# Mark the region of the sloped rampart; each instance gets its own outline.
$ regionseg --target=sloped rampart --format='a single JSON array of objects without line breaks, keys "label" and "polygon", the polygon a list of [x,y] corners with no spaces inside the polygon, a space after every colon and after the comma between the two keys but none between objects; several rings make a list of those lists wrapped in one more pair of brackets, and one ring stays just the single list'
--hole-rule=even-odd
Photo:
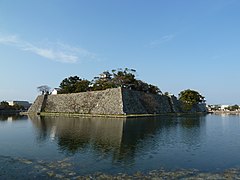
[{"label": "sloped rampart", "polygon": [[[38,96],[34,103],[30,108],[28,112],[31,113],[45,112],[48,113],[72,113],[81,114],[104,115],[124,115],[151,114],[174,113],[182,112],[181,104],[175,96],[157,95],[151,94],[138,91],[135,91],[122,88],[114,88],[101,91],[95,91],[79,93],[65,94]],[[194,111],[201,112],[203,108],[195,108]]]},{"label": "sloped rampart", "polygon": [[119,88],[115,88],[117,89],[109,89],[102,91],[95,91],[79,93],[66,94],[50,95],[48,97],[46,105],[44,112],[61,112],[59,113],[65,112],[70,113],[91,114],[114,114],[118,115],[120,114],[124,114],[121,93],[121,89]]}]

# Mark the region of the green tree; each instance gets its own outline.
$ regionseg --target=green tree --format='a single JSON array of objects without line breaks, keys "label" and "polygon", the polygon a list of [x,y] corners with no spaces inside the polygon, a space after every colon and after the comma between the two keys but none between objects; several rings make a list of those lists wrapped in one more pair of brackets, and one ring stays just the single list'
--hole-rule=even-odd
[{"label": "green tree", "polygon": [[185,111],[187,111],[191,110],[193,106],[200,103],[205,102],[205,97],[204,97],[198,92],[193,90],[187,89],[188,90],[181,91],[179,95],[179,100],[183,103],[183,107]]},{"label": "green tree", "polygon": [[67,78],[66,78],[61,82],[59,88],[60,86],[60,92],[58,93],[74,93],[76,88],[76,83],[80,81],[80,78],[77,76],[71,76]]},{"label": "green tree", "polygon": [[139,91],[146,92],[147,94],[149,87],[149,85],[141,80],[136,80],[132,89]]},{"label": "green tree", "polygon": [[81,79],[77,76],[71,76],[67,78],[66,78],[61,82],[59,88],[60,86],[60,89],[59,93],[72,93],[85,92],[89,89],[90,81],[83,79]]},{"label": "green tree", "polygon": [[121,87],[134,90],[141,91],[148,93],[156,94],[160,94],[162,93],[158,87],[144,82],[136,79],[136,70],[127,68],[124,69],[120,68],[118,70],[114,69],[110,72],[113,72],[111,73],[108,71],[104,71],[104,72],[100,74],[100,77],[96,77],[94,81],[93,82],[93,90],[103,90],[108,88],[112,88]]},{"label": "green tree", "polygon": [[50,87],[46,85],[43,85],[38,87],[37,86],[37,90],[43,94],[41,95],[45,94],[49,94],[50,88]]},{"label": "green tree", "polygon": [[136,76],[136,70],[127,68],[124,69],[120,68],[116,70],[114,68],[110,73],[109,71],[105,71],[98,76],[100,77],[95,77],[91,82],[87,80],[83,79],[81,79],[77,76],[71,76],[67,78],[64,79],[60,84],[60,89],[59,93],[72,93],[83,92],[91,90],[93,91],[100,90],[104,90],[110,88],[115,88],[120,87],[134,90],[141,91],[148,93],[156,94],[160,94],[162,93],[158,87],[144,82],[135,78]]},{"label": "green tree", "polygon": [[156,94],[162,94],[161,90],[156,86],[154,85],[149,84],[149,85],[148,89],[149,93]]},{"label": "green tree", "polygon": [[104,90],[109,88],[113,88],[117,87],[113,82],[112,76],[114,75],[112,74],[108,71],[103,71],[105,72],[101,73],[99,77],[95,77],[93,81],[92,82],[92,89],[93,91],[100,90]]},{"label": "green tree", "polygon": [[239,106],[236,104],[237,105],[229,106],[227,109],[231,111],[235,111],[239,109]]},{"label": "green tree", "polygon": [[104,90],[110,88],[114,88],[117,86],[111,81],[105,81],[100,79],[96,81],[93,85],[93,86],[92,90],[95,91],[100,90]]},{"label": "green tree", "polygon": [[4,101],[3,100],[0,104],[0,108],[2,109],[6,109],[11,107],[10,106],[8,102]]},{"label": "green tree", "polygon": [[112,70],[113,74],[113,76],[112,80],[114,84],[118,87],[130,88],[130,89],[134,88],[134,86],[136,83],[135,74],[136,70],[132,69],[125,68],[124,70],[121,68],[117,69],[119,70]]},{"label": "green tree", "polygon": [[170,93],[169,92],[165,92],[164,94],[165,96],[169,96]]},{"label": "green tree", "polygon": [[12,107],[13,109],[18,110],[23,110],[25,108],[23,106],[18,104],[14,104]]},{"label": "green tree", "polygon": [[76,93],[79,92],[85,92],[89,90],[90,81],[83,79],[82,81],[80,78],[80,81],[76,82],[75,87],[76,87],[75,91]]}]

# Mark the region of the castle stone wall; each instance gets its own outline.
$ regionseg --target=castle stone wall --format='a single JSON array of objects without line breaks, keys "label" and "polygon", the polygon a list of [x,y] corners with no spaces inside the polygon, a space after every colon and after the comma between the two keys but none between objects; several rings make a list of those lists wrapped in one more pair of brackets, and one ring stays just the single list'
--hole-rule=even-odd
[{"label": "castle stone wall", "polygon": [[44,105],[44,97],[46,96],[42,95],[39,95],[31,106],[28,111],[30,113],[37,113],[42,111],[43,110],[42,106]]},{"label": "castle stone wall", "polygon": [[121,91],[120,87],[115,89],[109,89],[102,91],[95,91],[79,93],[66,94],[50,95],[48,97],[44,111],[45,112],[66,112],[70,113],[91,114],[124,114],[122,100]]},{"label": "castle stone wall", "polygon": [[[31,113],[43,112],[56,113],[75,113],[82,114],[105,115],[118,115],[141,114],[152,114],[173,113],[177,113],[182,112],[181,104],[176,97],[172,96],[162,95],[157,95],[136,91],[126,89],[122,88],[114,88],[101,91],[95,91],[79,93],[65,94],[52,95],[44,96],[38,96],[36,100],[30,108],[28,112]],[[195,112],[203,112],[202,108],[195,107],[193,110]]]},{"label": "castle stone wall", "polygon": [[136,91],[126,89],[122,89],[123,104],[124,112],[127,114],[153,114],[168,113],[173,112],[171,106],[172,108],[172,105],[169,100],[169,97],[164,95],[157,95]]}]

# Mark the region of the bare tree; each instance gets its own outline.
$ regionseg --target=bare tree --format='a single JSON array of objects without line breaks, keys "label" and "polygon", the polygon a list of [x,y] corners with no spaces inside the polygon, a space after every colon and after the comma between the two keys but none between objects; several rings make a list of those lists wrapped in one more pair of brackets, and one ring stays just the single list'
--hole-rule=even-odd
[{"label": "bare tree", "polygon": [[46,85],[42,85],[42,86],[37,87],[37,90],[43,94],[41,95],[48,94],[49,94],[49,92],[51,88],[50,87]]}]

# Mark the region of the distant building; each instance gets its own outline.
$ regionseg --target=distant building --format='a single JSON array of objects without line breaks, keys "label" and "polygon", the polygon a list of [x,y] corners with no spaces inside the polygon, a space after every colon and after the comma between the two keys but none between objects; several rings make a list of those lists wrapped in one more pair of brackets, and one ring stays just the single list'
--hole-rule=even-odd
[{"label": "distant building", "polygon": [[209,112],[210,111],[230,111],[227,109],[231,106],[227,105],[208,105]]},{"label": "distant building", "polygon": [[221,109],[221,105],[208,105],[208,110],[211,111],[217,111]]},{"label": "distant building", "polygon": [[12,106],[17,105],[22,106],[26,109],[27,109],[32,105],[27,101],[8,101],[9,105]]},{"label": "distant building", "polygon": [[100,79],[111,79],[111,74],[107,71],[106,71],[101,74],[100,75]]},{"label": "distant building", "polygon": [[228,105],[221,105],[221,110],[224,111],[230,106]]},{"label": "distant building", "polygon": [[57,95],[60,90],[59,88],[54,88],[51,93],[53,95]]}]

